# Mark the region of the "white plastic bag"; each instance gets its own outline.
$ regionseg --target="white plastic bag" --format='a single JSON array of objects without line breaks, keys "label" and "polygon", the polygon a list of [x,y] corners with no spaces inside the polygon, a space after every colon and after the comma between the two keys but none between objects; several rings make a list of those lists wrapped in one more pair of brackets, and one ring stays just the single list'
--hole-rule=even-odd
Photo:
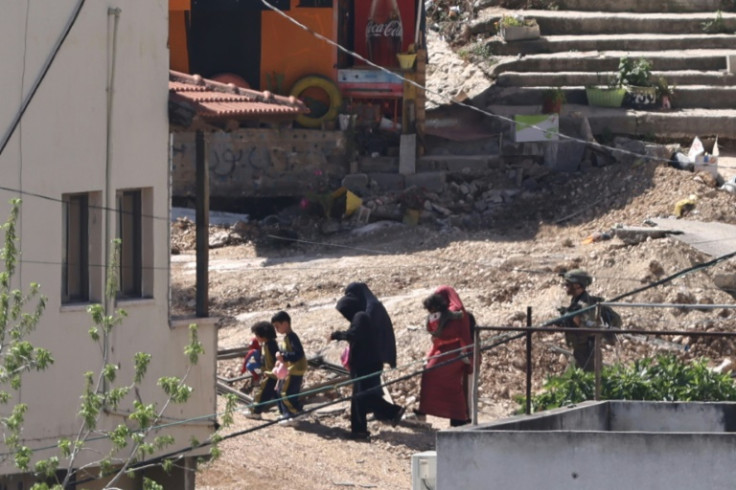
[{"label": "white plastic bag", "polygon": [[704,147],[702,141],[696,136],[693,141],[691,145],[690,149],[688,153],[688,157],[691,162],[695,162],[697,157],[705,152]]}]

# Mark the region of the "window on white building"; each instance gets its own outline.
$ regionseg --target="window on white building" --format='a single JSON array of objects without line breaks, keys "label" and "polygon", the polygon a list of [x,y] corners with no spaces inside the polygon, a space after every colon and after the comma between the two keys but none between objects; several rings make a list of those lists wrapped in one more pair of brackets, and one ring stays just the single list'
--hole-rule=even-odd
[{"label": "window on white building", "polygon": [[101,193],[96,191],[91,193],[62,194],[63,247],[62,256],[62,304],[97,302],[101,300],[102,294],[101,247]]},{"label": "window on white building", "polygon": [[149,298],[153,296],[153,243],[152,188],[123,190],[117,192],[118,210],[118,237],[120,241],[119,272],[119,286],[118,299]]}]

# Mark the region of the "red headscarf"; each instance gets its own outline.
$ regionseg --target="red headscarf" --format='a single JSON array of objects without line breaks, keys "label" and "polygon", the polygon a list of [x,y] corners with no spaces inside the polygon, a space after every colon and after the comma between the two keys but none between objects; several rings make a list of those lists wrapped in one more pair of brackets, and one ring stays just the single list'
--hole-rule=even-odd
[{"label": "red headscarf", "polygon": [[448,302],[450,311],[456,312],[463,311],[463,316],[461,320],[462,326],[457,333],[463,347],[471,344],[472,340],[470,332],[470,324],[468,315],[458,294],[451,286],[444,285],[437,288],[434,293],[443,296]]}]

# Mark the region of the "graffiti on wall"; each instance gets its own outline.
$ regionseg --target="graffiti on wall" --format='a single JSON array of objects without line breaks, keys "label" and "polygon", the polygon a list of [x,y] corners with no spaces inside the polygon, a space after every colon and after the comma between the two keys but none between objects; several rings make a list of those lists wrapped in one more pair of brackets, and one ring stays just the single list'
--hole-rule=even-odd
[{"label": "graffiti on wall", "polygon": [[[341,179],[347,167],[343,132],[334,131],[247,129],[228,133],[212,133],[205,136],[207,163],[210,181],[210,196],[215,197],[237,197],[298,196],[317,183],[312,180],[324,180],[325,173]],[[178,197],[192,197],[195,192],[196,160],[194,133],[174,133],[171,151],[173,196]]]}]

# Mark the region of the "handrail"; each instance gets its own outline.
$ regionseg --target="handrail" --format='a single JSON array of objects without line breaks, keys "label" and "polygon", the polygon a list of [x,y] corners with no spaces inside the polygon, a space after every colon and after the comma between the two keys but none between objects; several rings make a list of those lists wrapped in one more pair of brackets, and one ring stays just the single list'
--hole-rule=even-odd
[{"label": "handrail", "polygon": [[[522,332],[516,338],[526,337],[526,415],[531,413],[532,345],[532,337],[534,332],[556,333],[560,332],[589,333],[595,337],[594,347],[595,401],[600,399],[602,358],[601,353],[601,334],[611,333],[620,334],[637,334],[646,336],[677,335],[692,337],[736,337],[736,332],[677,330],[647,330],[598,327],[594,328],[562,327],[548,324],[544,326],[532,327],[532,308],[527,307],[527,327],[497,326],[476,326],[475,331],[473,351],[475,369],[474,370],[472,390],[472,423],[477,426],[478,406],[478,381],[480,373],[481,360],[480,335],[481,331]],[[601,302],[591,306],[596,307],[596,318],[600,321],[600,306],[643,308],[644,307],[679,308],[701,310],[726,309],[736,309],[736,304],[681,304]],[[567,314],[555,320],[569,318],[571,314]]]}]

